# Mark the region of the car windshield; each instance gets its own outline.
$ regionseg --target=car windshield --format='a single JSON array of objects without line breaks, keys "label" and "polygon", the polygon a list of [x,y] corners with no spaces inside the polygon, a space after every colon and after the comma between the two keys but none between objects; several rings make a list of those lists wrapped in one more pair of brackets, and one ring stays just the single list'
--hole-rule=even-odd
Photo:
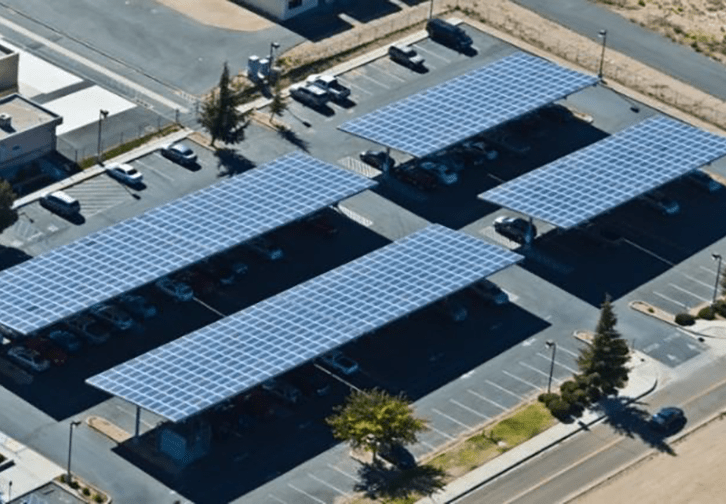
[{"label": "car windshield", "polygon": [[191,154],[192,150],[188,147],[183,145],[178,145],[176,146],[175,147],[175,151],[176,150],[181,154],[186,155]]}]

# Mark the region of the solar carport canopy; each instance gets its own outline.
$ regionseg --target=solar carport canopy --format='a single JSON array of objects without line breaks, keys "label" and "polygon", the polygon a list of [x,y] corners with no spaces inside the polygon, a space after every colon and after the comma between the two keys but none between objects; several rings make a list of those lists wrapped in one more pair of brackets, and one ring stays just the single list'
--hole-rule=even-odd
[{"label": "solar carport canopy", "polygon": [[421,158],[481,132],[562,98],[597,82],[597,78],[567,69],[532,55],[517,52],[488,65],[340,125],[339,129]]},{"label": "solar carport canopy", "polygon": [[375,185],[371,180],[300,153],[294,153],[231,178],[51,251],[0,273],[0,324],[26,334],[30,333],[90,307],[97,303],[145,284],[193,263],[316,211]]},{"label": "solar carport canopy", "polygon": [[562,228],[571,228],[717,159],[726,155],[726,139],[669,118],[655,117],[635,125],[520,177],[480,194],[481,199],[542,220]]},{"label": "solar carport canopy", "polygon": [[416,310],[520,260],[521,256],[468,235],[437,225],[432,225],[402,239],[188,335],[88,379],[87,383],[173,421],[179,421],[233,396]]}]

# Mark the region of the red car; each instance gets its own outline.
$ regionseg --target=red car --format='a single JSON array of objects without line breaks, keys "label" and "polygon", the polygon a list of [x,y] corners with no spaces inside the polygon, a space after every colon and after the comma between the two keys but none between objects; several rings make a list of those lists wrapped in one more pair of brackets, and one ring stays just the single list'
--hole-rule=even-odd
[{"label": "red car", "polygon": [[58,367],[66,363],[68,357],[65,351],[58,347],[51,341],[45,338],[31,338],[24,342],[24,347],[34,350],[39,353],[42,358],[47,360]]}]

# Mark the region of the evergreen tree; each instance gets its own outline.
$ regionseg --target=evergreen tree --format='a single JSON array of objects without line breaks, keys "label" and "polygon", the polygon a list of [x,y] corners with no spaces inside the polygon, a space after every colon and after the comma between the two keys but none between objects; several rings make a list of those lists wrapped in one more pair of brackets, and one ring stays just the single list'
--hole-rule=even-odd
[{"label": "evergreen tree", "polygon": [[282,91],[279,85],[276,85],[270,106],[270,119],[272,124],[274,116],[281,117],[283,113],[287,110],[288,106],[287,99],[282,95]]},{"label": "evergreen tree", "polygon": [[621,336],[616,328],[617,319],[614,313],[609,295],[607,295],[602,305],[600,318],[597,325],[592,343],[589,347],[582,350],[577,362],[584,380],[589,380],[592,387],[596,388],[604,395],[614,394],[627,383],[629,369],[625,366],[629,359],[629,350],[626,342]]},{"label": "evergreen tree", "polygon": [[18,218],[17,211],[12,209],[12,206],[16,198],[16,196],[12,189],[12,187],[7,181],[0,179],[0,232],[7,228],[16,222]]},{"label": "evergreen tree", "polygon": [[200,123],[209,133],[212,138],[212,148],[218,139],[228,144],[234,144],[243,140],[245,129],[249,123],[246,113],[241,112],[236,109],[243,104],[242,97],[238,90],[234,89],[230,79],[228,66],[225,61],[218,86],[202,104],[200,115]]}]

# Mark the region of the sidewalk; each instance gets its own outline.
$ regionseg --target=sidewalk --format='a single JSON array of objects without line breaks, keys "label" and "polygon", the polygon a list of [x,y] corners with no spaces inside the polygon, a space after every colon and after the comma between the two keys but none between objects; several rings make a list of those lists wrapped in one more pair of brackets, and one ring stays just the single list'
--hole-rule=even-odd
[{"label": "sidewalk", "polygon": [[[95,165],[78,173],[15,200],[12,208],[16,210],[39,199],[45,194],[67,188],[99,175],[105,171],[105,167],[101,165]],[[115,158],[106,160],[104,164],[119,163],[126,163],[155,151],[164,145],[177,142],[189,136],[194,131],[185,129],[148,143]]]},{"label": "sidewalk", "polygon": [[[416,504],[441,504],[450,502],[468,493],[524,463],[572,436],[605,418],[605,413],[588,410],[577,422],[570,424],[559,423],[546,431],[500,455],[496,458],[452,482],[434,496],[421,499]],[[634,350],[631,362],[632,368],[627,386],[621,390],[619,396],[631,403],[654,391],[660,378],[660,364],[648,356]]]},{"label": "sidewalk", "polygon": [[10,497],[21,496],[41,487],[64,473],[64,469],[22,444],[0,432],[0,453],[7,458],[6,462],[13,461],[12,466],[0,472],[0,497],[4,503],[10,489]]}]

